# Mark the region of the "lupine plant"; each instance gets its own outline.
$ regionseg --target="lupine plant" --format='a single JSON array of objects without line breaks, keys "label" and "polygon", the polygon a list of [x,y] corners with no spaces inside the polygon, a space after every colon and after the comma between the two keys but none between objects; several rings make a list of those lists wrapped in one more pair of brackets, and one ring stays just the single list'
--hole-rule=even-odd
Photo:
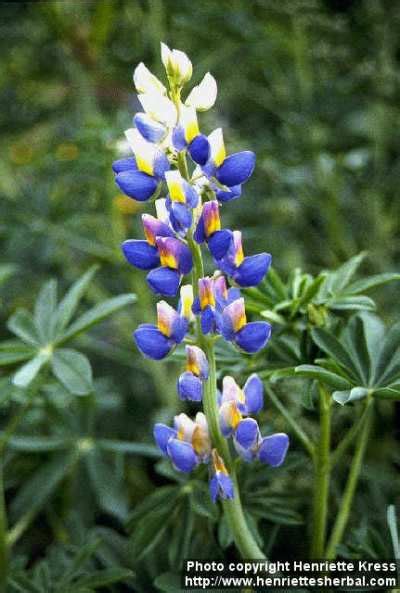
[{"label": "lupine plant", "polygon": [[[243,352],[251,354],[261,351],[270,339],[272,326],[266,321],[247,321],[241,287],[256,287],[266,275],[271,263],[271,255],[267,253],[244,256],[241,231],[222,228],[220,209],[239,197],[255,166],[255,154],[249,150],[227,154],[222,129],[218,128],[206,135],[199,130],[198,113],[210,109],[216,101],[217,84],[210,72],[188,93],[185,88],[192,76],[192,64],[186,54],[161,43],[161,55],[168,83],[167,87],[141,63],[135,68],[134,81],[142,110],[133,117],[134,128],[126,130],[125,135],[133,155],[113,163],[116,184],[129,198],[154,203],[156,216],[147,213],[142,216],[145,239],[129,239],[122,246],[124,256],[131,265],[147,272],[147,285],[157,296],[174,297],[180,292],[179,302],[174,306],[163,300],[157,302],[157,324],[142,323],[134,332],[135,343],[143,356],[157,360],[165,359],[181,343],[186,343],[186,365],[176,384],[180,400],[194,402],[203,408],[192,420],[184,412],[174,417],[173,427],[158,422],[154,428],[154,438],[163,455],[168,457],[177,471],[190,473],[201,463],[209,468],[209,490],[213,503],[220,499],[237,547],[245,558],[262,558],[263,554],[249,529],[242,508],[232,449],[246,462],[258,461],[275,468],[283,463],[289,444],[289,437],[284,432],[263,436],[254,417],[263,408],[263,383],[257,374],[251,374],[242,388],[229,374],[222,379],[222,391],[218,391],[215,351],[216,341],[224,340]],[[210,258],[210,270],[204,265],[202,246],[206,248]],[[185,283],[189,274],[192,283]]]}]

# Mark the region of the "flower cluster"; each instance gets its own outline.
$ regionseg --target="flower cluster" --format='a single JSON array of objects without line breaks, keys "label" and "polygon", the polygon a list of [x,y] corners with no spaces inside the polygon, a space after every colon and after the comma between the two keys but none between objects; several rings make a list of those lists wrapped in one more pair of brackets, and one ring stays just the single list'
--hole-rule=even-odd
[{"label": "flower cluster", "polygon": [[[220,420],[218,434],[210,434],[206,416],[200,411],[192,421],[184,413],[175,417],[173,429],[161,423],[155,426],[155,439],[163,454],[169,457],[177,471],[190,472],[201,463],[207,463],[211,470],[210,489],[212,498],[233,498],[233,483],[226,468],[230,461],[222,458],[218,439],[232,437],[234,448],[245,461],[257,460],[275,466],[282,464],[288,445],[288,437],[282,433],[262,438],[256,421],[249,416],[260,411],[263,401],[263,386],[257,375],[252,375],[241,390],[232,377],[224,377],[222,392],[218,396],[211,370],[210,350],[215,340],[222,338],[246,353],[257,353],[268,343],[272,327],[266,322],[248,322],[240,288],[257,286],[267,273],[271,263],[271,256],[266,253],[244,256],[241,231],[222,228],[220,211],[226,203],[241,196],[243,184],[247,182],[255,168],[255,154],[248,150],[227,155],[222,130],[218,128],[207,135],[201,132],[197,114],[213,107],[217,94],[216,81],[209,72],[182,100],[182,90],[192,77],[192,65],[186,54],[161,44],[161,55],[168,81],[168,88],[141,63],[134,72],[134,82],[142,110],[133,117],[134,127],[124,132],[133,155],[114,161],[115,181],[124,194],[140,202],[151,201],[155,206],[155,216],[147,213],[142,215],[144,239],[128,239],[122,246],[123,255],[130,264],[147,272],[147,283],[154,294],[172,298],[181,293],[176,309],[164,300],[157,303],[157,324],[140,324],[134,333],[135,344],[145,357],[161,361],[179,344],[186,340],[186,368],[177,381],[177,391],[182,400],[201,402],[207,395]],[[215,267],[211,275],[204,275],[201,248],[205,244]],[[192,284],[181,284],[187,274],[192,274]]]}]

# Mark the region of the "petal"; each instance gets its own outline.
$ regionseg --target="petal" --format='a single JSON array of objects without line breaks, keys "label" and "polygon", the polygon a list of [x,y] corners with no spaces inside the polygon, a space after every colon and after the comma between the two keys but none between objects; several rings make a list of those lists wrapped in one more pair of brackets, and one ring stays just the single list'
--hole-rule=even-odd
[{"label": "petal", "polygon": [[159,294],[165,296],[176,296],[180,283],[180,275],[178,271],[165,267],[161,267],[153,270],[147,275],[147,281],[151,289],[155,294]]},{"label": "petal", "polygon": [[181,203],[171,202],[170,209],[170,215],[171,223],[175,231],[185,233],[191,227],[192,221],[192,212],[186,205]]},{"label": "petal", "polygon": [[166,336],[165,337],[157,327],[149,324],[143,324],[138,327],[133,334],[137,347],[145,357],[156,360],[160,360],[166,357],[169,353],[172,347],[171,343]]},{"label": "petal", "polygon": [[219,213],[219,205],[216,200],[212,200],[205,203],[202,210],[202,217],[204,221],[205,234],[208,239],[217,231],[221,230],[221,223]]},{"label": "petal", "polygon": [[271,264],[272,256],[266,253],[262,253],[245,258],[233,275],[233,277],[236,283],[243,287],[250,287],[257,286],[265,276]]},{"label": "petal", "polygon": [[157,237],[156,243],[160,256],[161,265],[167,267],[177,270],[182,274],[188,274],[192,269],[193,264],[191,251],[183,242],[177,239],[168,237]]},{"label": "petal", "polygon": [[216,189],[216,197],[219,202],[228,202],[235,199],[239,198],[241,195],[241,185],[239,185],[231,187],[227,190]]},{"label": "petal", "polygon": [[219,182],[229,187],[236,186],[241,184],[248,180],[254,170],[255,164],[255,154],[250,151],[244,151],[242,152],[236,153],[229,156],[225,159],[217,171],[216,176]]},{"label": "petal", "polygon": [[172,141],[173,145],[176,150],[181,151],[187,146],[187,143],[185,137],[185,131],[182,125],[178,125],[173,129],[172,136]]},{"label": "petal", "polygon": [[179,310],[179,314],[184,317],[189,321],[193,318],[192,308],[194,299],[193,289],[192,285],[188,284],[181,287],[180,292]]},{"label": "petal", "polygon": [[200,303],[202,309],[204,309],[208,306],[214,307],[215,303],[213,288],[213,279],[209,277],[199,278],[198,287]]},{"label": "petal", "polygon": [[[235,334],[241,330],[246,326],[246,318],[244,300],[243,298],[239,298],[224,308],[222,316],[224,338],[225,334],[230,335]],[[233,337],[225,337],[229,340]]]},{"label": "petal", "polygon": [[196,376],[190,372],[186,371],[179,376],[177,387],[178,393],[181,400],[198,401],[198,402],[202,400],[203,392],[203,385],[201,380]]},{"label": "petal", "polygon": [[205,165],[209,158],[210,154],[210,148],[209,143],[207,137],[199,133],[191,142],[188,147],[189,153],[194,162],[200,165]]},{"label": "petal", "polygon": [[161,423],[157,423],[154,427],[153,432],[154,438],[158,447],[160,448],[164,455],[167,455],[167,444],[170,438],[175,438],[177,434],[175,430],[170,427],[166,425]]},{"label": "petal", "polygon": [[167,128],[163,125],[151,118],[148,114],[144,113],[137,113],[133,119],[134,124],[144,138],[148,141],[154,143],[158,143],[162,141],[165,137],[167,133]]},{"label": "petal", "polygon": [[167,337],[172,337],[174,325],[180,320],[180,316],[174,308],[165,301],[159,301],[156,306],[157,310],[157,326],[160,331]]},{"label": "petal", "polygon": [[187,473],[191,472],[196,466],[198,462],[197,457],[191,444],[187,442],[176,439],[170,439],[167,445],[167,450],[168,454],[171,459],[174,466],[177,470]]},{"label": "petal", "polygon": [[132,171],[137,170],[136,160],[135,157],[127,157],[129,158],[124,158],[117,160],[113,162],[112,167],[113,171],[117,174],[122,172],[125,171]]},{"label": "petal", "polygon": [[206,355],[201,348],[193,345],[186,345],[186,353],[187,359],[186,366],[186,370],[199,377],[202,379],[207,379],[209,372],[209,367]]},{"label": "petal", "polygon": [[160,180],[165,178],[165,174],[170,168],[170,164],[168,159],[164,152],[160,150],[155,154],[153,165],[154,175]]},{"label": "petal", "polygon": [[283,433],[276,433],[276,434],[263,438],[262,442],[259,448],[258,455],[261,462],[266,463],[274,467],[280,466],[284,461],[289,445],[289,438],[287,434]]},{"label": "petal", "polygon": [[222,259],[226,254],[230,247],[232,242],[232,233],[229,229],[225,229],[218,231],[216,231],[208,241],[208,246],[213,257],[218,260]]},{"label": "petal", "polygon": [[187,319],[178,315],[174,322],[172,326],[171,339],[177,344],[181,343],[185,336],[188,330],[189,325]]},{"label": "petal", "polygon": [[211,497],[213,502],[216,502],[217,498],[226,499],[234,499],[234,488],[233,483],[229,475],[217,472],[210,481],[209,486]]},{"label": "petal", "polygon": [[235,342],[243,351],[250,353],[254,353],[259,351],[265,346],[271,335],[271,325],[266,322],[252,322],[247,324],[235,335]]},{"label": "petal", "polygon": [[143,270],[150,270],[160,265],[160,261],[157,249],[146,241],[142,240],[125,240],[121,247],[126,260],[132,265]]},{"label": "petal", "polygon": [[169,127],[175,126],[177,119],[177,111],[173,102],[166,97],[156,93],[147,92],[137,96],[145,112],[151,117],[161,123]]},{"label": "petal", "polygon": [[202,214],[199,219],[194,233],[194,239],[198,244],[202,244],[205,240],[205,228],[203,214]]},{"label": "petal", "polygon": [[171,228],[164,222],[153,216],[149,214],[142,214],[142,223],[144,228],[144,232],[147,242],[152,245],[156,245],[156,237],[159,236],[172,236],[173,238],[174,234]]},{"label": "petal", "polygon": [[235,434],[235,439],[242,448],[246,449],[250,449],[254,447],[257,443],[259,436],[259,430],[257,422],[252,418],[247,418],[240,421],[236,429]]},{"label": "petal", "polygon": [[224,162],[226,155],[222,129],[218,128],[209,134],[208,139],[210,146],[210,160],[217,168]]},{"label": "petal", "polygon": [[117,174],[115,180],[121,191],[130,197],[138,201],[145,201],[151,198],[154,194],[158,185],[157,180],[153,177],[141,171],[123,171]]},{"label": "petal", "polygon": [[262,382],[258,375],[254,373],[247,380],[243,388],[245,399],[246,409],[248,414],[257,414],[261,410],[263,406],[264,394],[264,387]]},{"label": "petal", "polygon": [[217,84],[213,76],[208,72],[199,84],[192,89],[185,102],[186,105],[192,106],[199,111],[205,111],[213,107],[215,103],[217,94]]},{"label": "petal", "polygon": [[156,76],[152,74],[150,70],[141,61],[135,69],[133,77],[135,86],[138,93],[153,92],[157,92],[161,94],[166,94],[166,88]]},{"label": "petal", "polygon": [[203,334],[207,334],[213,331],[215,318],[214,313],[211,307],[208,305],[201,313],[201,327]]}]

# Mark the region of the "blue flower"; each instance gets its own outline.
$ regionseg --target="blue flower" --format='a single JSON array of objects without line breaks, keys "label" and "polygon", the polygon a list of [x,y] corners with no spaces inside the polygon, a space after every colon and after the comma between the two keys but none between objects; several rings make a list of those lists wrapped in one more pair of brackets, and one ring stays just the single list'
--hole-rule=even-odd
[{"label": "blue flower", "polygon": [[188,106],[182,106],[181,108],[179,121],[177,126],[173,129],[172,140],[173,144],[177,151],[181,151],[187,149],[193,161],[200,165],[205,165],[209,159],[210,153],[210,146],[207,137],[200,133],[195,108]]},{"label": "blue flower", "polygon": [[219,455],[214,448],[212,451],[212,462],[211,466],[212,476],[209,483],[210,494],[213,502],[215,503],[218,498],[225,499],[234,499],[234,486],[232,480],[229,475],[222,458]]},{"label": "blue flower", "polygon": [[174,417],[174,428],[171,428],[166,425],[159,423],[154,426],[154,438],[163,455],[168,456],[177,470],[182,472],[189,473],[200,463],[207,463],[210,457],[211,447],[207,422],[203,412],[198,412],[193,422],[186,414],[182,413]]},{"label": "blue flower", "polygon": [[188,330],[189,321],[185,314],[180,314],[167,303],[161,300],[157,305],[157,325],[147,324],[142,324],[134,331],[134,339],[138,348],[145,357],[156,360],[160,360],[166,357],[176,345],[182,342]]},{"label": "blue flower", "polygon": [[235,343],[241,349],[248,353],[253,353],[257,352],[263,348],[269,340],[271,333],[271,327],[269,323],[265,322],[252,322],[248,323],[246,318],[245,307],[243,298],[239,298],[224,308],[222,315],[222,322],[221,333],[226,340]]},{"label": "blue flower", "polygon": [[217,201],[214,200],[204,203],[202,210],[194,235],[196,242],[200,244],[206,242],[215,260],[221,260],[226,254],[233,240],[233,235],[232,231],[225,229],[221,230],[221,223],[219,213],[219,205]]},{"label": "blue flower", "polygon": [[178,394],[182,400],[201,401],[203,396],[203,384],[205,380],[207,380],[209,371],[207,358],[204,352],[199,347],[186,345],[186,350],[187,360],[185,372],[180,375],[177,386]]},{"label": "blue flower", "polygon": [[240,231],[233,231],[232,235],[232,239],[224,256],[217,261],[219,268],[232,278],[236,284],[242,287],[250,287],[257,286],[265,276],[271,264],[271,254],[263,253],[248,257],[244,257],[242,245],[242,236]]},{"label": "blue flower", "polygon": [[[253,173],[255,166],[255,154],[250,151],[243,151],[227,156],[224,143],[222,129],[218,128],[211,133],[208,137],[210,148],[210,158],[203,168],[204,173],[210,178],[215,178],[219,183],[228,188],[235,188],[234,193],[238,192],[238,186],[246,182]],[[234,197],[226,199],[226,197],[220,201],[228,201]]]},{"label": "blue flower", "polygon": [[114,163],[113,169],[116,173],[115,181],[123,193],[132,198],[138,201],[146,201],[153,197],[157,192],[161,182],[164,178],[165,172],[169,170],[170,164],[166,155],[155,145],[146,141],[136,129],[131,129],[126,131],[126,135],[129,143],[134,153],[134,159],[122,159]]}]

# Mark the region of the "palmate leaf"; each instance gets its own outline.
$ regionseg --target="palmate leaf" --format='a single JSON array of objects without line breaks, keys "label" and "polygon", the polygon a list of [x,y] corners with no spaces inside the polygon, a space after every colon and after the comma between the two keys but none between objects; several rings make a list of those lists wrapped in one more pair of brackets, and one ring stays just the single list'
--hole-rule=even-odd
[{"label": "palmate leaf", "polygon": [[86,292],[92,279],[98,268],[98,266],[92,266],[85,274],[75,282],[67,292],[64,297],[60,302],[57,309],[57,314],[56,327],[57,333],[61,333],[71,320],[82,298]]},{"label": "palmate leaf", "polygon": [[316,379],[322,383],[324,383],[337,390],[347,390],[351,388],[351,384],[343,377],[324,368],[316,365],[300,365],[295,368],[296,374],[312,379]]},{"label": "palmate leaf", "polygon": [[14,375],[12,380],[14,385],[18,387],[25,388],[29,386],[35,378],[43,366],[48,362],[49,358],[49,354],[40,352],[37,355],[19,369]]},{"label": "palmate leaf", "polygon": [[118,478],[116,472],[112,470],[111,466],[106,462],[98,449],[95,447],[86,453],[84,458],[91,483],[99,505],[103,510],[115,516],[123,522],[126,520],[128,512],[128,501],[125,486],[122,480]]},{"label": "palmate leaf", "polygon": [[65,454],[59,454],[52,458],[51,461],[41,465],[37,471],[28,479],[24,483],[22,487],[12,501],[10,508],[11,516],[16,519],[27,513],[31,513],[38,512],[52,495],[77,460],[76,452],[69,452]]},{"label": "palmate leaf", "polygon": [[55,280],[51,280],[44,284],[40,291],[35,304],[34,313],[34,321],[41,343],[45,344],[51,342],[54,336],[54,314],[57,304],[57,283]]},{"label": "palmate leaf", "polygon": [[328,330],[320,328],[314,328],[311,333],[313,339],[317,346],[347,371],[349,375],[357,381],[359,379],[358,370],[344,347],[338,339],[331,333]]},{"label": "palmate leaf", "polygon": [[32,346],[39,346],[41,342],[35,323],[31,314],[26,309],[18,309],[11,317],[8,321],[7,324],[8,329],[17,336],[25,343]]},{"label": "palmate leaf", "polygon": [[0,366],[6,366],[29,359],[35,354],[35,349],[32,347],[18,340],[7,340],[0,343]]},{"label": "palmate leaf", "polygon": [[52,357],[51,362],[53,373],[69,392],[76,395],[87,395],[93,391],[93,386],[92,371],[90,363],[86,356],[72,349],[64,349],[60,348],[55,351]]},{"label": "palmate leaf", "polygon": [[136,296],[132,294],[124,294],[109,299],[97,305],[85,313],[67,328],[62,336],[56,340],[57,345],[60,345],[73,338],[97,323],[126,306],[126,305],[134,303],[136,300]]}]

